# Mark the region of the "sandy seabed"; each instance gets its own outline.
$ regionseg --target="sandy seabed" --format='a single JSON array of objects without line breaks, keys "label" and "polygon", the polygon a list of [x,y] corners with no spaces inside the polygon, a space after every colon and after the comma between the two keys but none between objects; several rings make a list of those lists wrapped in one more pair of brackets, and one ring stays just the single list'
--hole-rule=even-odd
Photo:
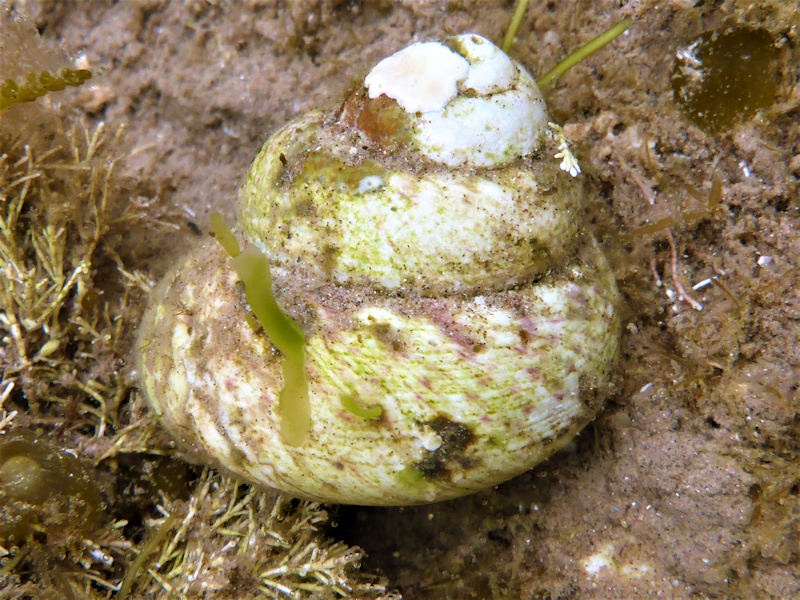
[{"label": "sandy seabed", "polygon": [[[544,93],[553,119],[563,124],[581,165],[587,200],[587,227],[602,241],[625,301],[622,352],[607,407],[570,447],[530,472],[496,488],[459,500],[414,508],[335,508],[328,535],[366,549],[363,569],[383,574],[404,599],[789,598],[800,594],[799,542],[800,494],[800,210],[798,195],[800,172],[800,10],[783,1],[666,2],[583,0],[572,2],[532,1],[510,53],[536,75],[543,73],[571,51],[626,16],[634,22],[626,34],[567,74]],[[90,87],[68,93],[90,121],[125,126],[123,174],[138,181],[180,227],[128,240],[136,266],[155,279],[187,248],[214,209],[233,221],[238,188],[252,158],[271,132],[298,113],[335,104],[376,61],[413,41],[471,31],[500,43],[514,6],[508,1],[252,1],[16,2],[46,38],[55,40],[95,71]],[[688,121],[675,102],[669,79],[676,53],[704,31],[745,24],[769,31],[779,47],[776,103],[735,127],[712,135]]]}]

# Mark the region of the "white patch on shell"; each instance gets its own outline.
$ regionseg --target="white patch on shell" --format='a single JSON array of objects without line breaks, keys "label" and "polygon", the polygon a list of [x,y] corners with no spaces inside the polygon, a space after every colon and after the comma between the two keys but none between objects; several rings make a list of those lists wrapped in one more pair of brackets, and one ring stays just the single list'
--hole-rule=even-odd
[{"label": "white patch on shell", "polygon": [[419,42],[411,45],[380,61],[366,77],[364,82],[370,98],[376,98],[383,94],[393,99],[407,112],[426,112],[440,110],[458,94],[458,83],[466,78],[469,70],[469,62],[439,42]]},{"label": "white patch on shell", "polygon": [[421,152],[433,161],[452,167],[465,164],[482,167],[502,166],[537,149],[548,120],[542,96],[535,82],[527,72],[487,39],[474,34],[463,34],[449,39],[456,52],[441,42],[416,43],[381,61],[367,76],[364,83],[371,99],[383,94],[393,99],[411,115],[415,138]]},{"label": "white patch on shell", "polygon": [[427,451],[435,451],[442,445],[442,439],[434,430],[426,430],[419,433],[419,442],[422,448]]},{"label": "white patch on shell", "polygon": [[372,176],[367,176],[361,179],[356,190],[356,194],[362,194],[375,191],[379,189],[384,185],[384,181],[382,177],[378,175],[370,175]]},{"label": "white patch on shell", "polygon": [[517,70],[510,58],[485,38],[476,35],[459,36],[460,47],[470,65],[467,77],[459,86],[460,91],[471,90],[482,95],[493,94],[509,88],[513,83],[517,75]]}]

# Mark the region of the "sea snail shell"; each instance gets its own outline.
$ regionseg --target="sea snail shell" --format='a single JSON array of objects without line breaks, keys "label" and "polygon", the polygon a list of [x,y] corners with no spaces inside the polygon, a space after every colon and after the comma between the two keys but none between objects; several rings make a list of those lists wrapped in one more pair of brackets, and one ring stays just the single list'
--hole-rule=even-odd
[{"label": "sea snail shell", "polygon": [[618,293],[613,275],[593,238],[580,227],[580,186],[558,166],[566,144],[549,133],[544,101],[531,75],[483,37],[466,33],[440,42],[416,43],[380,62],[335,112],[304,114],[274,133],[256,158],[241,192],[240,226],[250,242],[269,257],[277,301],[305,332],[305,371],[310,402],[310,425],[300,444],[289,444],[280,433],[281,355],[253,319],[229,257],[215,240],[209,240],[161,282],[139,332],[138,365],[144,394],[167,429],[210,461],[248,480],[320,501],[373,505],[415,504],[457,497],[497,484],[531,468],[569,441],[599,410],[619,341]]}]

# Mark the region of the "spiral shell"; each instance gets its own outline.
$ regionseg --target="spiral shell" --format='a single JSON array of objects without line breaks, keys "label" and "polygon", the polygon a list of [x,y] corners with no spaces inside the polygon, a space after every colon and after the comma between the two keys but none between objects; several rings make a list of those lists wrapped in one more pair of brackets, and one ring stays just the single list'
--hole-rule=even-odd
[{"label": "spiral shell", "polygon": [[240,226],[250,242],[269,257],[277,301],[305,332],[305,366],[311,415],[310,430],[298,446],[281,437],[278,397],[284,386],[281,355],[252,317],[227,253],[214,240],[207,241],[160,283],[141,327],[138,366],[145,395],[167,428],[206,459],[246,479],[302,497],[332,502],[379,505],[415,504],[456,497],[502,482],[532,467],[570,440],[599,411],[620,337],[615,279],[594,239],[581,228],[581,187],[553,158],[561,146],[548,132],[543,97],[528,72],[484,38],[467,33],[438,42],[416,43],[379,63],[336,111],[304,114],[276,132],[255,159],[241,192]]}]

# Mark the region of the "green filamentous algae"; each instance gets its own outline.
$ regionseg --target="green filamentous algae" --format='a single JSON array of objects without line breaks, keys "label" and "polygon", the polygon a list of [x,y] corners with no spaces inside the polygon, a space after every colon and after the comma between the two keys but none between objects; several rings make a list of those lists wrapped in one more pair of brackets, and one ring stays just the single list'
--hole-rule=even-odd
[{"label": "green filamentous algae", "polygon": [[279,407],[281,418],[281,436],[285,443],[294,446],[301,445],[310,430],[311,422],[307,380],[305,372],[304,334],[298,325],[279,308],[273,294],[271,276],[267,259],[259,250],[250,247],[240,252],[237,239],[227,227],[219,213],[214,211],[210,218],[212,230],[216,238],[231,257],[234,269],[245,287],[245,297],[254,315],[274,346],[284,355],[282,366],[284,385],[279,394]]}]

